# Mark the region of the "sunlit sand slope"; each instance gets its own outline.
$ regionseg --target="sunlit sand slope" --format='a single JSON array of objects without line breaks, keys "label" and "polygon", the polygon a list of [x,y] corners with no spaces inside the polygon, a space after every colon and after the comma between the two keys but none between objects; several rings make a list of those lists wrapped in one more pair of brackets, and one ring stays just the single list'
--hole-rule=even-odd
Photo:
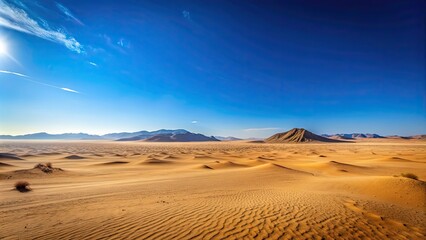
[{"label": "sunlit sand slope", "polygon": [[[197,143],[51,142],[3,142],[0,146],[1,157],[0,162],[0,239],[242,239],[424,239],[426,232],[424,221],[426,205],[426,145],[423,141],[383,141],[377,142],[303,144],[260,144],[240,142]],[[32,191],[23,194],[12,189],[17,180],[30,181]],[[48,173],[33,167],[38,163],[51,162],[54,170]],[[420,180],[401,177],[401,173],[414,173]]]}]

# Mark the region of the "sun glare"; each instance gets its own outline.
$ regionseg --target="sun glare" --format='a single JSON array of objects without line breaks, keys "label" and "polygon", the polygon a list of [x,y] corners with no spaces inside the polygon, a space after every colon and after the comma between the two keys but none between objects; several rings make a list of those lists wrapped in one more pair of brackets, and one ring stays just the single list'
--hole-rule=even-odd
[{"label": "sun glare", "polygon": [[0,39],[0,54],[6,54],[7,52],[7,46],[6,42],[2,39]]}]

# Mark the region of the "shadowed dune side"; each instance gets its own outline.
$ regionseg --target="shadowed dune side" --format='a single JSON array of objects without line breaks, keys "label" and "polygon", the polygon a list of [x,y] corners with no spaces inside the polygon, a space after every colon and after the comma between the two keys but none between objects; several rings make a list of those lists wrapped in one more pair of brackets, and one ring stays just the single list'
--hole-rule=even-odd
[{"label": "shadowed dune side", "polygon": [[13,165],[1,162],[0,163],[0,167],[15,167]]},{"label": "shadowed dune side", "polygon": [[273,161],[276,159],[272,157],[259,156],[259,157],[256,158],[260,160],[266,160]]},{"label": "shadowed dune side", "polygon": [[213,170],[213,168],[207,165],[202,165],[197,168],[206,169]]},{"label": "shadowed dune side", "polygon": [[336,161],[331,161],[330,160],[329,165],[338,167],[342,167],[352,169],[368,169],[368,167],[355,165],[346,163],[344,163]]},{"label": "shadowed dune side", "polygon": [[253,167],[254,169],[271,170],[280,170],[284,171],[288,173],[295,174],[299,174],[313,176],[315,175],[313,173],[301,170],[298,170],[291,168],[278,164],[274,163],[268,163],[270,162],[266,163]]},{"label": "shadowed dune side", "polygon": [[149,158],[140,163],[143,164],[148,164],[150,165],[155,164],[153,165],[158,164],[169,164],[173,163],[173,162],[166,160],[154,158]]},{"label": "shadowed dune side", "polygon": [[37,153],[37,155],[42,156],[50,156],[57,155],[61,155],[61,153],[59,152],[43,152],[41,153]]},{"label": "shadowed dune side", "polygon": [[358,174],[362,175],[367,174],[371,172],[369,167],[355,165],[353,164],[344,163],[336,161],[331,161],[326,164],[326,165],[336,170],[337,171],[344,172],[342,173]]},{"label": "shadowed dune side", "polygon": [[211,160],[218,159],[217,157],[205,155],[197,155],[199,154],[195,155],[194,154],[193,159],[202,159]]},{"label": "shadowed dune side", "polygon": [[407,163],[422,163],[417,161],[406,159],[407,158],[395,157],[391,157],[389,158],[382,159],[382,161],[387,162],[392,162]]},{"label": "shadowed dune side", "polygon": [[369,175],[373,175],[377,174],[376,168],[369,166],[370,167],[351,164],[345,163],[337,161],[331,160],[333,161],[328,161],[312,162],[296,164],[298,166],[302,169],[306,169],[306,171],[310,171],[315,173],[315,175],[327,176],[328,175],[332,176],[347,175],[362,175],[360,176]]},{"label": "shadowed dune side", "polygon": [[219,162],[208,164],[204,164],[203,167],[209,169],[217,170],[218,169],[229,169],[238,168],[242,168],[249,167],[246,165],[235,163],[231,161],[226,161],[224,162]]},{"label": "shadowed dune side", "polygon": [[129,163],[130,162],[124,161],[110,161],[112,162],[108,162],[97,164],[95,165],[121,165]]},{"label": "shadowed dune side", "polygon": [[13,160],[23,160],[23,159],[19,157],[15,154],[9,153],[0,153],[0,159]]},{"label": "shadowed dune side", "polygon": [[78,160],[82,159],[86,159],[86,157],[84,157],[77,155],[70,155],[63,158],[66,158],[64,159]]}]

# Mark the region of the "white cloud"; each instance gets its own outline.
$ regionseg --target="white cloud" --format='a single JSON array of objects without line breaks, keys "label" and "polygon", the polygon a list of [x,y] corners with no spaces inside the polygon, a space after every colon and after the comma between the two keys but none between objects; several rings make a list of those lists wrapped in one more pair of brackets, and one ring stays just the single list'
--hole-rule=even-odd
[{"label": "white cloud", "polygon": [[1,26],[32,35],[42,38],[49,41],[55,42],[61,44],[65,46],[69,49],[78,53],[84,52],[83,47],[75,38],[67,35],[61,30],[52,30],[49,26],[45,20],[41,20],[42,24],[41,26],[38,22],[30,17],[24,10],[14,6],[8,3],[3,0],[0,0],[0,26]]},{"label": "white cloud", "polygon": [[80,92],[77,91],[69,88],[55,86],[55,85],[48,84],[43,82],[37,81],[28,76],[24,74],[19,73],[5,70],[0,70],[0,73],[9,74],[21,77],[30,82],[31,82],[42,85],[47,86],[53,88],[60,89],[64,91],[75,93],[79,94]]},{"label": "white cloud", "polygon": [[4,70],[0,70],[0,73],[9,74],[18,76],[28,78],[28,77],[27,75],[15,72],[8,71]]},{"label": "white cloud", "polygon": [[267,128],[254,128],[242,129],[245,131],[250,131],[248,132],[255,131],[265,131],[274,130],[278,130],[282,128],[269,127]]},{"label": "white cloud", "polygon": [[194,124],[197,124],[199,122],[195,120],[190,123]]},{"label": "white cloud", "polygon": [[73,20],[77,23],[81,25],[84,25],[79,19],[74,16],[70,10],[61,4],[56,2],[56,5],[60,11],[68,17]]},{"label": "white cloud", "polygon": [[71,92],[74,93],[80,93],[77,91],[72,89],[66,88],[59,88],[65,91]]},{"label": "white cloud", "polygon": [[97,67],[98,65],[97,64],[93,62],[89,62],[90,65]]}]

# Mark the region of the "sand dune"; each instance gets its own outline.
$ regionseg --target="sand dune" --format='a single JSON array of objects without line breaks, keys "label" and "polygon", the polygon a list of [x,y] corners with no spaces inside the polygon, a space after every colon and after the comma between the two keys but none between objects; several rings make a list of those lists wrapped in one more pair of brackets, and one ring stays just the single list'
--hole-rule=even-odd
[{"label": "sand dune", "polygon": [[76,160],[80,159],[84,159],[86,158],[78,155],[70,155],[63,158],[69,159],[73,159]]},{"label": "sand dune", "polygon": [[211,164],[202,165],[209,169],[222,169],[237,168],[248,167],[248,166],[241,164],[235,163],[230,161],[220,162],[219,161]]},{"label": "sand dune", "polygon": [[0,153],[0,159],[4,159],[17,160],[21,160],[23,159],[14,154],[10,153]]},{"label": "sand dune", "polygon": [[275,170],[282,171],[282,173],[291,174],[295,174],[310,175],[314,175],[314,174],[309,172],[298,170],[284,166],[279,164],[271,163],[264,163],[264,164],[256,166],[256,168],[264,170]]},{"label": "sand dune", "polygon": [[418,161],[410,160],[405,158],[397,157],[389,157],[382,160],[384,161],[399,162],[403,163],[412,162],[416,162]]},{"label": "sand dune", "polygon": [[0,179],[15,179],[32,178],[36,178],[55,175],[64,173],[64,170],[60,168],[48,167],[44,164],[37,164],[36,166],[30,169],[24,169],[0,173]]},{"label": "sand dune", "polygon": [[13,165],[1,162],[0,163],[0,167],[13,167]]},{"label": "sand dune", "polygon": [[126,161],[113,161],[111,162],[107,162],[99,164],[100,165],[118,165],[130,163]]},{"label": "sand dune", "polygon": [[[380,142],[280,144],[237,142],[181,143],[107,142],[10,142],[0,145],[0,151],[13,158],[2,158],[0,169],[0,239],[225,239],[424,239],[426,235],[424,222],[426,205],[426,142],[387,140],[381,138]],[[30,181],[32,191],[24,193],[12,190],[14,183],[19,180]],[[33,166],[50,161],[55,168],[49,174]],[[415,173],[419,180],[402,177],[401,173]],[[18,161],[14,157],[29,155]]]},{"label": "sand dune", "polygon": [[[57,152],[41,152],[43,153],[39,153],[36,155],[46,156],[57,155],[61,155],[61,153]],[[35,155],[30,155],[33,156]]]},{"label": "sand dune", "polygon": [[337,167],[352,169],[362,170],[367,169],[367,167],[361,166],[345,163],[340,162],[336,161],[330,161],[329,164]]},{"label": "sand dune", "polygon": [[142,162],[145,164],[168,164],[173,162],[165,160],[153,158],[149,158],[144,161]]}]

